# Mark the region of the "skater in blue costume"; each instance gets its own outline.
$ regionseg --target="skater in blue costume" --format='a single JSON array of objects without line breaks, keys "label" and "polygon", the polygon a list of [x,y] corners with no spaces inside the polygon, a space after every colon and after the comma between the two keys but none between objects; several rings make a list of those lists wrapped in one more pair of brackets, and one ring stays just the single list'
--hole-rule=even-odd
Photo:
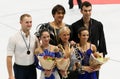
[{"label": "skater in blue costume", "polygon": [[[78,71],[78,74],[76,73],[78,77],[77,79],[97,79],[96,72],[97,71],[100,69],[100,65],[99,65],[95,67],[90,66],[89,62],[90,58],[91,53],[92,54],[96,57],[100,56],[99,53],[96,52],[96,46],[95,45],[90,43],[89,41],[88,43],[89,34],[88,29],[84,27],[81,27],[78,32],[78,37],[80,40],[78,44],[77,42],[75,49],[76,47],[76,51],[75,56],[77,60],[78,58],[79,62],[75,63],[74,67],[73,68]],[[71,57],[71,59],[73,58],[75,57]]]},{"label": "skater in blue costume", "polygon": [[[55,63],[56,53],[58,53],[58,48],[56,46],[49,44],[50,38],[50,34],[48,30],[46,29],[44,29],[40,31],[40,35],[39,40],[40,38],[40,44],[39,49],[38,47],[35,51],[35,55],[36,63],[35,63],[37,68],[41,70],[41,74],[40,79],[60,79],[59,75],[56,69],[55,68]],[[38,62],[40,62],[41,66],[40,66]]]}]

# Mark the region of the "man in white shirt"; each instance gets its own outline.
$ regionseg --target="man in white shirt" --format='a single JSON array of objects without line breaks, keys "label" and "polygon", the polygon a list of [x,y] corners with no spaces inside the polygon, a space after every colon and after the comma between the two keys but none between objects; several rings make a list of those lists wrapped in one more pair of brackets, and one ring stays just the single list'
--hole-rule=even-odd
[{"label": "man in white shirt", "polygon": [[[30,33],[30,30],[32,26],[32,19],[31,15],[27,14],[23,14],[22,16],[21,14],[20,20],[21,28],[14,36],[10,37],[7,48],[7,67],[8,71],[9,79],[37,79],[36,69],[34,63],[34,51],[37,45],[38,44],[37,39],[35,36]],[[15,59],[14,65],[12,68],[12,60],[13,54]],[[14,69],[14,74],[13,72]],[[15,78],[14,76],[15,74]]]}]

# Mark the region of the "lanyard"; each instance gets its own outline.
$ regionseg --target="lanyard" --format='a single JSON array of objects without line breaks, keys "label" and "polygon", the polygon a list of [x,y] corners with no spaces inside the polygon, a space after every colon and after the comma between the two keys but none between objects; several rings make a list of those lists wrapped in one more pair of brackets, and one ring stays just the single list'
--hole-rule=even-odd
[{"label": "lanyard", "polygon": [[22,32],[21,30],[21,35],[23,39],[27,49],[27,53],[29,56],[30,53],[30,49],[29,51],[30,47],[30,35],[29,38],[29,45],[27,45],[27,43],[22,33]]}]

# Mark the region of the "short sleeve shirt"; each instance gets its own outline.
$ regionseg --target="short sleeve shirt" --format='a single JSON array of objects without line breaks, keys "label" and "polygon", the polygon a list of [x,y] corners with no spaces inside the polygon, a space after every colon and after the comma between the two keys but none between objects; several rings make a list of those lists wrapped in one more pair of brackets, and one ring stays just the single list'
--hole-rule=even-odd
[{"label": "short sleeve shirt", "polygon": [[[34,52],[36,44],[36,37],[35,36],[31,34],[27,37],[26,37],[24,32],[22,31],[18,31],[20,32],[17,32],[14,36],[10,37],[7,48],[7,56],[13,56],[14,54],[15,58],[15,63],[19,65],[30,65],[34,63]],[[28,49],[27,49],[26,45],[27,43],[27,47],[29,44],[30,42],[30,49],[29,47],[30,54],[27,54]],[[24,37],[24,39],[22,38]],[[25,41],[23,40],[25,39]],[[26,44],[25,43],[26,40]],[[23,37],[22,36],[23,34]]]}]

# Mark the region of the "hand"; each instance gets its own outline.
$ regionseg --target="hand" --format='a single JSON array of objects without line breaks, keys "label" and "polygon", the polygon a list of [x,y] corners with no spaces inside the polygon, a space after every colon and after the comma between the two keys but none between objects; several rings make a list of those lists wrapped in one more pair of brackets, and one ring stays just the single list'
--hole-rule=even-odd
[{"label": "hand", "polygon": [[102,58],[103,56],[103,54],[98,52],[95,52],[94,54],[95,58]]},{"label": "hand", "polygon": [[67,77],[67,71],[65,70],[60,70],[60,75],[61,73],[62,77]]},{"label": "hand", "polygon": [[75,46],[76,45],[76,41],[75,43],[72,39],[72,41],[70,41],[70,45]]},{"label": "hand", "polygon": [[57,47],[55,47],[54,50],[54,52],[59,52],[60,49]]},{"label": "hand", "polygon": [[72,69],[74,72],[77,68],[75,64],[74,64]]},{"label": "hand", "polygon": [[93,71],[98,71],[101,67],[101,65],[98,65],[91,68],[95,70]]},{"label": "hand", "polygon": [[84,66],[81,68],[85,71],[90,72],[88,73],[93,72],[94,72],[94,69],[90,66]]},{"label": "hand", "polygon": [[34,54],[36,55],[40,53],[40,54],[44,52],[43,51],[41,47],[39,47],[35,49],[35,53]]},{"label": "hand", "polygon": [[45,72],[45,77],[50,77],[52,73],[52,69],[50,70],[46,70],[45,68],[44,74]]}]

